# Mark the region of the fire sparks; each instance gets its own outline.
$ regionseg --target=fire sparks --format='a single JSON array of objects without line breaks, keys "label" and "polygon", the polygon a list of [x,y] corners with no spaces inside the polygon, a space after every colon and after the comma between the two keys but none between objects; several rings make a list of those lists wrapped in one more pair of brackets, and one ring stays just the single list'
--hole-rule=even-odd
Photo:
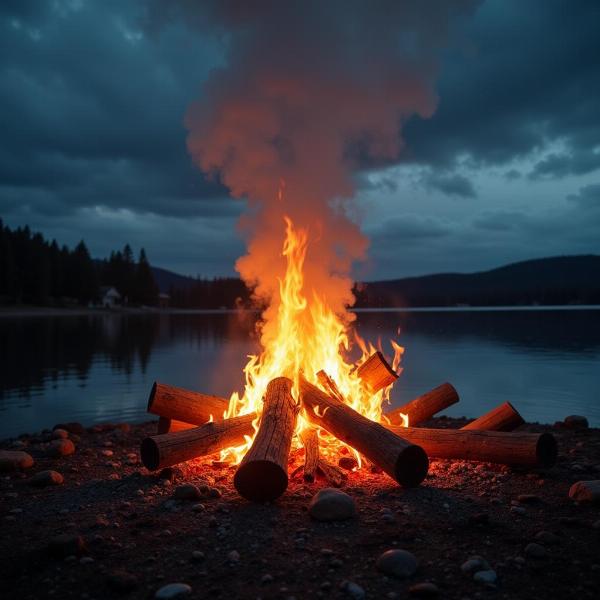
[{"label": "fire sparks", "polygon": [[[261,354],[250,356],[245,368],[245,387],[242,395],[234,393],[231,397],[226,417],[257,413],[254,423],[255,431],[259,423],[263,396],[270,380],[280,376],[286,376],[293,381],[292,395],[298,399],[299,379],[301,374],[312,383],[327,391],[316,374],[323,370],[335,383],[343,400],[355,410],[372,420],[379,421],[382,415],[382,403],[388,400],[391,385],[374,394],[366,389],[357,373],[356,365],[360,365],[375,351],[375,347],[358,336],[352,328],[349,313],[337,314],[330,308],[325,297],[316,290],[305,290],[303,270],[309,238],[308,230],[295,227],[291,219],[285,216],[285,237],[282,253],[286,260],[285,275],[279,281],[279,294],[276,313],[271,313],[261,324]],[[221,451],[221,460],[239,463],[253,441],[247,436],[245,444]],[[344,444],[322,431],[318,431],[324,454],[338,453]],[[403,351],[402,347],[392,340],[393,367],[397,372]],[[346,361],[354,341],[363,353],[357,364]],[[307,419],[300,412],[294,444],[300,444],[300,433],[308,424]],[[355,454],[360,466],[361,458],[353,449],[347,448]]]}]

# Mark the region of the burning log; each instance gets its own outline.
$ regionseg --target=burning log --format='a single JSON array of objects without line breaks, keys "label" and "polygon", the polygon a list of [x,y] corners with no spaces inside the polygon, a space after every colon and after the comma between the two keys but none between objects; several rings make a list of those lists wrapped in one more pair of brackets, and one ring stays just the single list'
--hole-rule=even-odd
[{"label": "burning log", "polygon": [[389,420],[392,425],[402,425],[403,421],[402,414],[407,415],[409,424],[413,426],[430,419],[437,413],[458,402],[459,398],[457,391],[450,383],[445,383],[416,398],[404,405],[385,414],[384,418]]},{"label": "burning log", "polygon": [[287,378],[279,377],[271,381],[267,387],[259,428],[252,444],[239,466],[234,477],[234,485],[239,493],[245,498],[252,501],[268,501],[276,499],[284,493],[288,484],[287,466],[289,453],[297,419],[298,408],[291,394],[292,381]]},{"label": "burning log", "polygon": [[398,377],[398,375],[389,364],[381,352],[378,351],[373,354],[363,363],[357,368],[357,374],[370,392],[375,393],[395,382]]},{"label": "burning log", "polygon": [[226,447],[239,445],[244,442],[246,436],[251,436],[254,430],[252,424],[257,415],[252,414],[206,423],[202,426],[153,436],[146,438],[142,441],[140,451],[142,462],[147,469],[156,470],[198,457],[216,452]]},{"label": "burning log", "polygon": [[318,466],[318,470],[327,480],[333,487],[341,487],[347,478],[346,473],[339,467],[329,462],[322,457],[319,457]]},{"label": "burning log", "polygon": [[454,429],[436,429],[388,426],[390,430],[400,435],[410,442],[420,445],[430,457],[449,459],[457,459],[532,467],[537,466],[547,467],[554,465],[557,455],[557,444],[553,435],[548,433],[539,434],[535,433],[508,432]]},{"label": "burning log", "polygon": [[304,468],[304,480],[308,482],[313,482],[315,479],[319,461],[319,447],[318,434],[315,428],[306,428],[299,434],[305,451]]},{"label": "burning log", "polygon": [[524,420],[510,402],[505,402],[461,428],[463,430],[475,430],[502,431],[506,432],[514,430],[525,422]]},{"label": "burning log", "polygon": [[162,434],[166,433],[179,431],[196,427],[196,425],[164,417],[159,417],[157,424],[157,434]]},{"label": "burning log", "polygon": [[328,395],[301,377],[300,384],[301,400],[306,408],[309,419],[315,424],[323,428],[364,455],[402,485],[408,487],[418,485],[426,476],[428,469],[428,457],[422,448],[407,441],[395,433],[361,415],[335,397]]},{"label": "burning log", "polygon": [[229,400],[216,396],[208,395],[161,383],[155,382],[151,391],[148,403],[148,412],[166,418],[196,425],[202,425],[212,418],[221,418],[229,406]]}]

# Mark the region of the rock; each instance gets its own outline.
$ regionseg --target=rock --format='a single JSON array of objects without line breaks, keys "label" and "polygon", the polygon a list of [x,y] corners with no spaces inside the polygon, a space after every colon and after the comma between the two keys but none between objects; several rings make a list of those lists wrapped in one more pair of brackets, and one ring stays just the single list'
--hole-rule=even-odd
[{"label": "rock", "polygon": [[564,418],[563,424],[566,428],[573,429],[587,429],[589,425],[588,426],[588,421],[586,417],[578,415],[571,415]]},{"label": "rock", "polygon": [[228,561],[231,563],[238,563],[240,560],[240,554],[236,550],[232,550],[228,555]]},{"label": "rock", "polygon": [[76,556],[84,553],[86,549],[84,538],[76,534],[61,534],[51,539],[47,547],[48,553],[52,556],[62,558],[69,556]]},{"label": "rock", "polygon": [[525,548],[525,555],[530,558],[539,559],[544,559],[548,557],[548,553],[545,547],[537,543],[533,542],[528,544]]},{"label": "rock", "polygon": [[208,497],[211,498],[220,498],[222,495],[221,491],[218,488],[214,487],[210,487],[208,491]]},{"label": "rock", "polygon": [[52,441],[49,445],[47,449],[47,455],[51,457],[56,458],[70,455],[75,452],[75,446],[71,440],[67,439],[57,439]]},{"label": "rock", "polygon": [[513,514],[521,515],[521,516],[526,514],[526,511],[524,507],[520,506],[513,506],[510,508],[510,512]]},{"label": "rock", "polygon": [[26,469],[32,467],[34,462],[33,458],[28,453],[21,451],[14,451],[0,450],[0,472],[7,472],[22,469]]},{"label": "rock", "polygon": [[191,586],[187,584],[183,583],[172,583],[164,586],[159,589],[155,594],[154,598],[157,600],[169,600],[182,597],[191,594],[192,590]]},{"label": "rock", "polygon": [[196,562],[200,562],[204,560],[205,556],[203,552],[196,550],[195,549],[192,553],[192,560]]},{"label": "rock", "polygon": [[495,584],[497,580],[497,575],[495,571],[491,569],[486,570],[478,571],[474,574],[473,579],[475,582],[491,585]]},{"label": "rock", "polygon": [[542,530],[535,535],[535,539],[540,543],[546,545],[559,545],[561,542],[561,538],[557,535],[551,532]]},{"label": "rock", "polygon": [[127,593],[138,587],[138,580],[136,576],[125,571],[117,570],[108,574],[107,581],[108,586],[115,591],[121,593]]},{"label": "rock", "polygon": [[407,551],[399,549],[393,549],[385,552],[377,559],[376,568],[380,571],[388,575],[403,579],[412,576],[417,569],[418,565],[416,557],[411,553]]},{"label": "rock", "polygon": [[357,460],[353,457],[345,456],[347,457],[341,457],[338,462],[338,465],[342,468],[346,470],[351,471],[357,467],[358,465]]},{"label": "rock", "polygon": [[335,488],[322,488],[313,497],[309,505],[308,511],[311,517],[320,521],[335,521],[348,519],[354,517],[356,513],[356,509],[354,501],[349,495]]},{"label": "rock", "polygon": [[364,589],[360,586],[354,582],[345,580],[347,581],[342,582],[341,587],[346,593],[348,596],[354,600],[363,600],[366,596]]},{"label": "rock", "polygon": [[108,449],[104,449],[100,452],[102,456],[108,457],[112,457],[114,453],[112,450]]},{"label": "rock", "polygon": [[205,505],[201,503],[197,503],[192,506],[192,510],[195,512],[203,512],[206,510]]},{"label": "rock", "polygon": [[181,500],[198,500],[202,498],[202,495],[198,487],[193,484],[184,484],[177,486],[173,494],[174,498]]},{"label": "rock", "polygon": [[262,576],[261,580],[261,584],[265,585],[273,582],[274,580],[273,576],[270,574],[266,574]]},{"label": "rock", "polygon": [[569,491],[569,497],[578,502],[600,503],[600,480],[593,480],[589,481],[579,481],[572,485]]},{"label": "rock", "polygon": [[64,481],[64,477],[59,472],[52,470],[46,470],[37,473],[30,478],[29,481],[30,484],[37,487],[43,487],[62,484]]},{"label": "rock", "polygon": [[476,555],[468,558],[461,566],[461,571],[464,573],[470,573],[476,571],[484,571],[492,569],[487,561],[487,560],[480,556]]},{"label": "rock", "polygon": [[61,423],[54,426],[53,430],[61,429],[67,431],[68,433],[80,435],[84,433],[85,429],[81,423],[75,422],[70,422],[66,423]]},{"label": "rock", "polygon": [[57,428],[52,431],[51,436],[52,439],[66,439],[70,436],[67,430],[59,428]]},{"label": "rock", "polygon": [[418,597],[429,598],[439,595],[440,591],[438,587],[434,584],[429,582],[422,582],[414,585],[409,588],[409,592],[410,594]]}]

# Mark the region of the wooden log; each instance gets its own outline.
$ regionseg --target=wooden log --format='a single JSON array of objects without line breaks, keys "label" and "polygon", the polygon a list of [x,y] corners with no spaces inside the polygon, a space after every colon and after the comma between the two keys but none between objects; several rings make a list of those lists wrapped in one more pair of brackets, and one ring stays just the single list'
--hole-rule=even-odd
[{"label": "wooden log", "polygon": [[292,381],[284,377],[279,377],[272,380],[267,387],[259,427],[251,447],[242,460],[234,476],[234,485],[239,493],[248,500],[260,502],[273,500],[284,494],[288,484],[288,459],[298,412],[298,407],[291,394]]},{"label": "wooden log", "polygon": [[301,400],[305,407],[309,419],[315,424],[323,428],[365,456],[402,485],[408,487],[418,485],[426,476],[428,469],[428,459],[424,449],[411,443],[377,423],[361,415],[335,397],[328,395],[302,377],[300,381]]},{"label": "wooden log", "polygon": [[156,470],[198,457],[216,452],[228,447],[242,444],[247,436],[251,436],[254,431],[252,423],[256,416],[253,412],[252,414],[210,422],[198,427],[153,436],[146,438],[142,441],[140,451],[142,462],[147,469]]},{"label": "wooden log", "polygon": [[401,414],[404,414],[408,416],[410,426],[416,425],[431,418],[437,413],[459,401],[459,397],[455,388],[449,383],[445,383],[412,400],[406,404],[387,413],[383,416],[393,425],[402,425],[403,421]]},{"label": "wooden log", "polygon": [[505,402],[461,428],[463,430],[509,431],[513,430],[526,422],[510,402]]},{"label": "wooden log", "polygon": [[363,363],[357,369],[357,374],[370,392],[375,393],[384,388],[394,383],[398,377],[398,375],[389,364],[381,352],[378,351],[373,354]]},{"label": "wooden log", "polygon": [[319,443],[317,430],[311,427],[301,430],[300,436],[305,452],[304,465],[303,469],[304,471],[303,476],[305,481],[312,482],[315,480],[319,459]]},{"label": "wooden log", "polygon": [[164,417],[159,417],[157,424],[157,434],[162,434],[166,433],[179,431],[196,427],[198,426],[196,425]]},{"label": "wooden log", "polygon": [[401,435],[410,442],[420,445],[430,457],[448,459],[457,459],[532,467],[537,466],[548,467],[555,463],[557,455],[557,442],[551,433],[532,433],[488,431],[456,429],[437,429],[389,426],[390,430]]},{"label": "wooden log", "polygon": [[318,472],[334,487],[341,487],[347,479],[346,473],[339,467],[329,462],[324,457],[319,457],[318,464]]},{"label": "wooden log", "polygon": [[204,394],[165,384],[156,381],[152,388],[148,402],[148,412],[160,416],[196,425],[202,425],[210,420],[211,416],[215,419],[221,419],[228,407],[229,401],[221,397]]}]

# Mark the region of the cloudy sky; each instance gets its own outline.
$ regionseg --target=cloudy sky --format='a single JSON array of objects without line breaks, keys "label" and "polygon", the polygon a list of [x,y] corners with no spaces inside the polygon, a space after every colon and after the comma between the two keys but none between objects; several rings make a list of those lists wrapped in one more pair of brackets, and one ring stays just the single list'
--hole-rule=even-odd
[{"label": "cloudy sky", "polygon": [[[94,256],[101,257],[128,241],[136,250],[144,245],[153,264],[186,274],[207,276],[233,274],[234,261],[245,251],[235,223],[246,207],[244,201],[230,199],[226,187],[206,179],[187,153],[184,119],[190,105],[203,97],[203,84],[214,69],[227,65],[227,36],[221,31],[190,27],[175,18],[156,26],[148,21],[145,2],[62,0],[46,1],[4,0],[0,5],[0,217],[11,227],[27,224],[62,243],[73,244],[83,237]],[[383,165],[357,164],[355,217],[370,240],[369,260],[354,270],[363,279],[378,279],[443,271],[475,271],[522,259],[563,254],[600,253],[600,35],[600,3],[596,1],[520,0],[484,0],[471,17],[464,17],[444,53],[436,88],[439,105],[431,118],[411,117],[403,128],[404,147],[398,158]]]}]

